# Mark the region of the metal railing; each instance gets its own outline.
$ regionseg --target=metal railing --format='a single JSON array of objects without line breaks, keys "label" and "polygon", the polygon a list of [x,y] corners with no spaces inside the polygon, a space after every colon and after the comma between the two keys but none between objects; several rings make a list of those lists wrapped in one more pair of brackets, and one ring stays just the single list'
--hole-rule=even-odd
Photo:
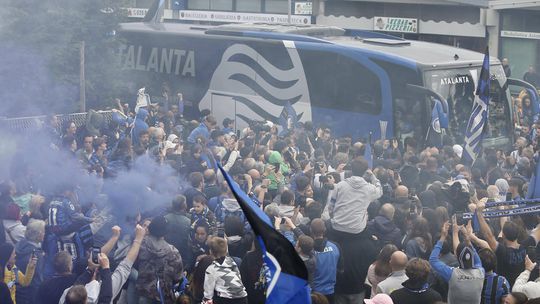
[{"label": "metal railing", "polygon": [[[25,117],[11,118],[0,118],[0,128],[19,133],[25,133],[41,129],[47,122],[47,116],[44,115],[40,116]],[[57,116],[59,123],[58,129],[67,121],[73,121],[78,128],[86,125],[88,112],[81,113],[57,114]],[[112,118],[112,111],[98,111],[97,113],[101,114],[104,118],[107,124],[111,122]],[[59,132],[62,130],[58,130]]]}]

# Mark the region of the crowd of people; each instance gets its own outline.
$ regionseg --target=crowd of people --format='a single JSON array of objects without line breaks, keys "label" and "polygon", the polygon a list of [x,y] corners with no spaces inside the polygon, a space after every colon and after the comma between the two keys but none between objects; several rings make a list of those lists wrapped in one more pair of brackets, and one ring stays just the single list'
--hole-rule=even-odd
[{"label": "crowd of people", "polygon": [[[277,230],[289,240],[306,266],[313,303],[359,304],[502,303],[509,304],[540,303],[540,281],[537,261],[540,257],[540,223],[538,214],[485,219],[482,212],[493,202],[519,200],[524,197],[535,167],[540,140],[540,123],[523,129],[511,151],[486,149],[472,167],[462,162],[463,147],[456,143],[426,148],[414,138],[375,141],[370,148],[372,155],[366,154],[367,141],[334,135],[331,127],[304,122],[286,129],[268,122],[253,122],[246,128],[235,132],[235,120],[228,118],[218,122],[210,111],[203,110],[199,119],[187,122],[180,107],[151,105],[134,113],[124,106],[114,110],[112,122],[108,123],[97,113],[90,113],[86,125],[78,126],[72,121],[64,121],[60,126],[56,116],[49,116],[42,129],[21,137],[17,154],[10,162],[10,177],[0,184],[0,279],[0,298],[2,303],[202,303],[207,304],[238,303],[263,304],[268,283],[260,248],[252,230],[237,201],[218,169],[219,164],[269,217]],[[148,196],[136,197],[121,204],[109,194],[121,191],[120,177],[139,175],[141,159],[151,163],[150,181],[143,190]],[[154,173],[163,168],[180,182],[165,191],[161,188],[170,179]],[[41,172],[28,158],[54,163],[54,172]],[[72,161],[78,168],[67,178],[57,180],[57,173]],[[477,212],[478,225],[463,219],[463,212]],[[94,181],[89,195],[83,191],[87,180]],[[45,159],[51,155],[60,155],[56,160]],[[45,144],[35,144],[40,137]],[[30,146],[21,143],[29,139]]]}]

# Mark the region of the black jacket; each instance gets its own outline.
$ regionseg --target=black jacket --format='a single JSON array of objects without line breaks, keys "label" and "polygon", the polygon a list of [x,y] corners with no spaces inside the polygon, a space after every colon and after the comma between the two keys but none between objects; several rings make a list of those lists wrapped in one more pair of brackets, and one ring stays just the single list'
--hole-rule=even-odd
[{"label": "black jacket", "polygon": [[423,283],[422,285],[411,283],[409,279],[402,284],[404,287],[400,289],[393,291],[390,295],[394,303],[401,304],[432,304],[439,301],[442,301],[442,298],[440,294],[431,288],[424,288]]},{"label": "black jacket", "polygon": [[384,245],[389,244],[393,244],[400,248],[401,242],[402,234],[400,229],[390,220],[383,216],[378,215],[368,223],[367,228],[369,233],[376,236],[380,243]]},{"label": "black jacket", "polygon": [[368,233],[363,232],[359,234],[350,234],[331,230],[329,233],[329,239],[340,246],[342,254],[344,269],[343,273],[338,273],[336,282],[335,291],[336,294],[358,294],[365,290],[364,284],[369,266],[374,262],[379,251],[377,244]]}]

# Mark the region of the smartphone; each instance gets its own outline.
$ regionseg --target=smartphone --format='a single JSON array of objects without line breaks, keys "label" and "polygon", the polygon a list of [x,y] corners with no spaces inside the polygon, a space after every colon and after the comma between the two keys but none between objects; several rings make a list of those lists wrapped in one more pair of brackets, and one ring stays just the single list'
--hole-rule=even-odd
[{"label": "smartphone", "polygon": [[284,225],[286,222],[285,218],[282,218],[281,221],[281,225]]},{"label": "smartphone", "polygon": [[536,262],[536,247],[534,246],[528,246],[526,250],[526,252],[530,260],[534,263]]},{"label": "smartphone", "polygon": [[99,264],[99,262],[98,257],[101,252],[101,248],[97,247],[92,247],[91,251],[91,255],[92,261],[94,264]]}]

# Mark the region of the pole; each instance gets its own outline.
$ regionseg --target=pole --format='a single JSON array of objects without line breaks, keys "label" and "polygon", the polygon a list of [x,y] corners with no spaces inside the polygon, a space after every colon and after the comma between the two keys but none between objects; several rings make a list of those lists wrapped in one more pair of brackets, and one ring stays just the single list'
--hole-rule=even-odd
[{"label": "pole", "polygon": [[86,112],[86,108],[85,87],[85,41],[81,41],[80,50],[80,111],[82,112]]},{"label": "pole", "polygon": [[288,24],[291,24],[292,4],[292,0],[288,0]]}]

